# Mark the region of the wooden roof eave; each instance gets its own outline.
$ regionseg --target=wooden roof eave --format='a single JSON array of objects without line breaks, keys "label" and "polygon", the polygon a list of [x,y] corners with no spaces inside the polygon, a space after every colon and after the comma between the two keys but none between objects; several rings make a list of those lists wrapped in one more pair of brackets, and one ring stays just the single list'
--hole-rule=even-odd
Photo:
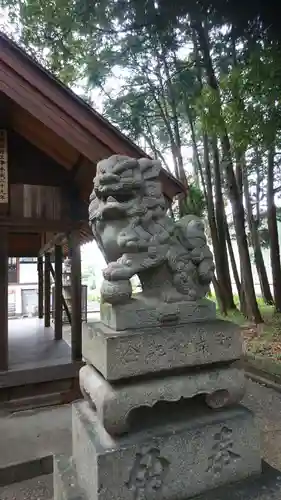
[{"label": "wooden roof eave", "polygon": [[[0,33],[0,90],[15,102],[69,143],[72,147],[74,143],[78,151],[94,163],[98,147],[102,157],[112,154],[122,154],[136,157],[149,156],[142,150],[73,92],[35,61],[5,35]],[[165,195],[171,199],[185,190],[184,186],[163,168],[160,177]]]}]

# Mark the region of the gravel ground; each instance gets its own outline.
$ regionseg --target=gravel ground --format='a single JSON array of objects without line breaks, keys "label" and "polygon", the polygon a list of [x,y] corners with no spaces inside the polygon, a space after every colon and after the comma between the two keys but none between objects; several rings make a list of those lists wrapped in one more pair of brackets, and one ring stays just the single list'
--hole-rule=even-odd
[{"label": "gravel ground", "polygon": [[42,408],[0,415],[0,467],[5,467],[11,464],[15,463],[28,461],[36,458],[49,455],[54,453],[58,454],[63,453],[71,453],[71,405],[62,405],[62,406]]},{"label": "gravel ground", "polygon": [[261,446],[263,458],[271,465],[281,470],[281,393],[251,381],[248,381],[248,388],[247,393],[243,401],[243,404],[253,411],[256,417],[257,425],[261,432]]},{"label": "gravel ground", "polygon": [[53,478],[52,473],[51,475],[41,476],[41,477],[25,481],[4,487],[0,489],[0,499],[3,500],[51,500],[53,497]]},{"label": "gravel ground", "polygon": [[[17,461],[29,459],[53,452],[64,452],[69,453],[71,440],[71,406],[65,406],[57,408],[24,412],[7,416],[0,417],[0,466],[16,459]],[[257,424],[261,431],[262,456],[269,464],[281,470],[281,393],[256,383],[248,381],[248,391],[242,403],[256,414]],[[53,495],[52,486],[52,474],[8,486],[0,489],[0,500],[51,500]]]}]

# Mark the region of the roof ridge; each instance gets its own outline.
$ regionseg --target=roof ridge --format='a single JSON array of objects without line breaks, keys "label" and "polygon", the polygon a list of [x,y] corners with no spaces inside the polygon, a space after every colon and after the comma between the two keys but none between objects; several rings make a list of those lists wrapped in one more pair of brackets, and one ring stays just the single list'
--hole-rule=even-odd
[{"label": "roof ridge", "polygon": [[[114,125],[100,113],[91,106],[81,97],[65,84],[57,77],[47,69],[38,61],[24,50],[21,46],[2,31],[0,29],[0,42],[6,43],[10,48],[18,53],[33,66],[43,73],[59,87],[61,91],[67,93],[71,98],[82,106],[88,112],[92,114],[115,134],[136,150],[139,154],[149,158],[152,157],[146,153],[117,127]],[[164,168],[161,167],[166,176],[180,187],[182,191],[186,191],[183,185],[177,178]],[[1,50],[0,52],[0,59],[1,57]]]}]

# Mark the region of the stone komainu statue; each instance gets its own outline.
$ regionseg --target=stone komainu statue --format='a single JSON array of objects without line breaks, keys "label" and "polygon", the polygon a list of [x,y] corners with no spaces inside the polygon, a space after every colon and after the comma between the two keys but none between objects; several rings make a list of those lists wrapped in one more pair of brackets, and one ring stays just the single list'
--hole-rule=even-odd
[{"label": "stone komainu statue", "polygon": [[188,215],[175,222],[166,213],[166,206],[159,179],[161,165],[159,161],[145,158],[135,159],[125,156],[116,155],[98,163],[93,192],[90,197],[89,218],[93,233],[108,264],[103,273],[105,280],[102,290],[103,300],[114,303],[127,301],[131,295],[131,287],[129,279],[137,274],[142,285],[143,296],[156,298],[165,302],[171,302],[187,300],[194,301],[206,295],[214,269],[212,253],[207,246],[203,221],[192,215]]}]

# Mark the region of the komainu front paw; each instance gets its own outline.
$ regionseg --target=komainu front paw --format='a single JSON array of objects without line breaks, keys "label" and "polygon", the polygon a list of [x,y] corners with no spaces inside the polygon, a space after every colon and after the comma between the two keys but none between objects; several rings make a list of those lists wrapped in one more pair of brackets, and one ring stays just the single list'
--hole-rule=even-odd
[{"label": "komainu front paw", "polygon": [[112,262],[108,264],[107,268],[103,270],[103,275],[106,280],[110,281],[114,281],[130,279],[132,275],[131,269],[123,264],[118,262]]}]

